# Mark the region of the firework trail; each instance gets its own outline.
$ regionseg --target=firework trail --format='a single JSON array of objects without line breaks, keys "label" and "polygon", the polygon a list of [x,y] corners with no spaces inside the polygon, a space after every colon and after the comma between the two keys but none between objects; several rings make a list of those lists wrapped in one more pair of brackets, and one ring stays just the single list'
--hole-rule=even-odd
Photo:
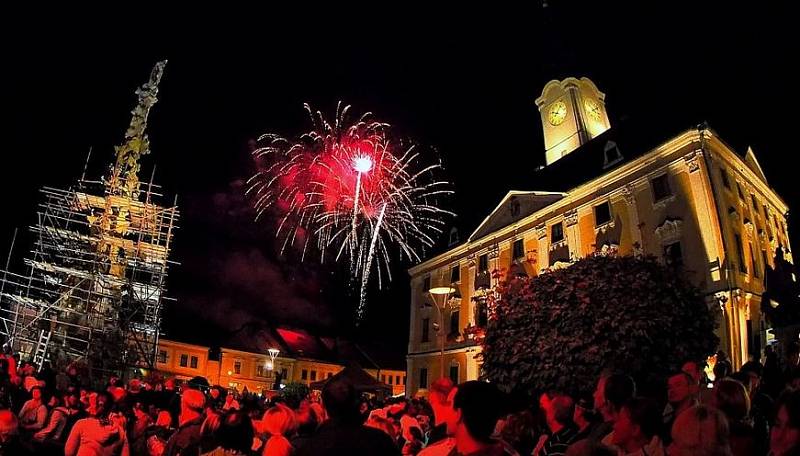
[{"label": "firework trail", "polygon": [[440,208],[437,204],[441,197],[453,193],[448,183],[434,178],[441,169],[441,164],[420,165],[421,154],[415,146],[406,147],[390,138],[390,125],[374,120],[369,112],[348,124],[349,106],[343,108],[339,103],[333,123],[329,123],[320,112],[305,105],[312,122],[312,129],[293,140],[274,134],[263,135],[259,140],[259,146],[253,153],[260,170],[249,180],[247,192],[254,204],[257,220],[268,211],[278,214],[276,236],[282,240],[281,253],[290,247],[300,248],[302,260],[313,246],[319,251],[321,262],[330,254],[338,261],[343,259],[349,262],[352,280],[361,283],[358,319],[363,317],[366,301],[366,290],[373,268],[381,287],[384,273],[391,280],[389,264],[391,251],[398,250],[400,259],[419,261],[421,250],[432,246],[453,213]]}]

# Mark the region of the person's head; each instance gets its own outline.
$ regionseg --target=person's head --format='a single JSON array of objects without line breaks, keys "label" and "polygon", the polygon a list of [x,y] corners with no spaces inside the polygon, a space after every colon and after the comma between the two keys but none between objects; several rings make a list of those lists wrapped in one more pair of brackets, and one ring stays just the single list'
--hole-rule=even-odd
[{"label": "person's head", "polygon": [[592,399],[588,397],[582,397],[576,401],[573,416],[573,422],[581,428],[591,423],[598,421],[598,415],[594,408]]},{"label": "person's head", "polygon": [[158,413],[156,422],[156,426],[163,427],[167,428],[171,426],[172,418],[169,412],[165,410],[163,410]]},{"label": "person's head", "polygon": [[740,421],[748,416],[750,409],[750,400],[748,394],[744,385],[737,381],[732,379],[723,379],[714,386],[712,398],[712,404],[721,411],[723,412],[730,423]]},{"label": "person's head", "polygon": [[662,425],[662,412],[655,401],[644,398],[633,398],[623,405],[618,418],[614,424],[613,433],[613,444],[624,449],[628,452],[632,452],[631,444],[642,443],[647,443],[658,433]]},{"label": "person's head", "polygon": [[702,367],[700,363],[695,361],[686,361],[681,368],[681,372],[682,371],[690,375],[692,379],[694,384],[700,385],[704,376],[704,372]]},{"label": "person's head", "polygon": [[501,403],[501,395],[494,384],[478,381],[469,381],[458,385],[453,399],[454,417],[456,421],[456,437],[458,438],[458,429],[463,429],[475,440],[488,443],[497,421],[502,416]]},{"label": "person's head", "polygon": [[717,409],[703,405],[698,405],[690,408],[681,413],[676,419],[671,430],[672,441],[667,452],[670,456],[725,456],[730,455],[729,437],[729,426],[723,413]]},{"label": "person's head", "polygon": [[714,377],[716,382],[722,379],[727,377],[731,374],[730,369],[730,365],[726,362],[721,362],[718,360],[713,369]]},{"label": "person's head", "polygon": [[309,404],[305,404],[296,412],[295,416],[297,423],[297,433],[303,435],[312,435],[316,430],[319,424],[316,415]]},{"label": "person's head", "polygon": [[684,402],[691,400],[693,391],[692,389],[693,379],[688,373],[683,372],[679,372],[669,377],[667,385],[668,402],[674,405],[686,403]]},{"label": "person's head", "polygon": [[749,395],[752,390],[752,377],[746,372],[740,371],[732,374],[729,379],[736,381],[743,384]]},{"label": "person's head", "polygon": [[623,374],[612,374],[606,378],[603,384],[603,402],[599,409],[606,421],[614,421],[616,418],[623,404],[636,395],[636,387],[634,381],[630,376]]},{"label": "person's head", "polygon": [[604,407],[605,403],[605,386],[607,381],[611,374],[610,372],[604,371],[600,376],[596,385],[593,395],[594,409],[599,411]]},{"label": "person's head", "polygon": [[351,383],[345,379],[341,378],[329,380],[325,385],[322,392],[322,400],[327,415],[333,419],[356,421],[359,419],[359,398],[355,389]]},{"label": "person's head", "polygon": [[14,439],[18,434],[19,430],[18,428],[19,424],[16,416],[9,410],[0,410],[0,444],[4,444]]},{"label": "person's head", "polygon": [[750,378],[750,391],[756,391],[759,387],[762,375],[763,370],[763,366],[759,362],[755,361],[750,361],[741,366],[740,372],[747,374]]},{"label": "person's head", "polygon": [[191,415],[196,414],[198,415],[202,413],[205,407],[205,397],[202,392],[194,389],[185,389],[181,394],[181,415]]},{"label": "person's head", "polygon": [[48,406],[52,409],[62,405],[62,398],[63,397],[58,394],[52,394],[49,399],[48,404]]},{"label": "person's head", "polygon": [[264,414],[262,421],[263,430],[267,433],[271,435],[288,437],[293,433],[297,426],[294,411],[288,407],[279,403],[267,410]]},{"label": "person's head", "polygon": [[65,398],[65,403],[68,408],[73,409],[77,409],[81,407],[80,392],[70,392]]},{"label": "person's head", "polygon": [[430,404],[434,414],[435,424],[439,425],[445,422],[448,415],[451,415],[453,411],[452,406],[452,397],[449,395],[455,386],[450,378],[444,377],[435,381],[430,385],[429,394]]},{"label": "person's head", "polygon": [[102,418],[108,416],[112,409],[114,404],[114,400],[110,393],[106,391],[101,391],[97,393],[94,402],[94,416]]},{"label": "person's head", "polygon": [[204,425],[208,427],[204,432],[211,435],[214,442],[224,449],[233,451],[244,454],[250,452],[254,437],[254,428],[251,420],[245,412],[237,410],[230,410],[220,415],[210,416]]},{"label": "person's head", "polygon": [[212,399],[217,400],[220,396],[221,395],[220,391],[218,387],[214,387],[210,389],[210,395]]},{"label": "person's head", "polygon": [[540,400],[540,405],[545,414],[547,424],[551,431],[555,432],[562,427],[567,426],[571,424],[574,411],[574,402],[572,398],[566,395],[557,393],[551,394],[543,394]]},{"label": "person's head", "polygon": [[775,405],[776,414],[774,424],[771,430],[770,441],[770,449],[777,456],[788,454],[790,450],[797,449],[800,445],[800,390],[786,390],[779,398]]},{"label": "person's head", "polygon": [[42,399],[42,391],[41,387],[37,386],[35,386],[31,389],[30,393],[31,392],[32,399],[39,401],[43,400]]},{"label": "person's head", "polygon": [[364,424],[366,426],[381,430],[387,434],[393,441],[397,441],[397,431],[392,421],[386,418],[373,414],[368,418]]},{"label": "person's head", "polygon": [[174,391],[175,389],[175,380],[172,378],[168,379],[164,382],[164,389],[168,391]]}]

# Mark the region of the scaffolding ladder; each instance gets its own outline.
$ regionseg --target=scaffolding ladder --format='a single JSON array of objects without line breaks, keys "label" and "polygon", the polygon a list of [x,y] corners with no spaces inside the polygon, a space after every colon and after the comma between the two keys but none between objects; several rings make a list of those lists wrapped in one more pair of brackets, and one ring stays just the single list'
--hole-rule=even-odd
[{"label": "scaffolding ladder", "polygon": [[43,363],[45,360],[49,342],[52,334],[52,330],[40,330],[40,332],[36,348],[34,354],[33,361],[39,371],[41,371]]}]

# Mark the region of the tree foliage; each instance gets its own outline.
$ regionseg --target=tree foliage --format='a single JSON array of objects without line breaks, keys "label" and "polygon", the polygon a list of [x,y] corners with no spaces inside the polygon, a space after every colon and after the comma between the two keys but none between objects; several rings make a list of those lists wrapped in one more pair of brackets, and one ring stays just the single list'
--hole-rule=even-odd
[{"label": "tree foliage", "polygon": [[714,308],[709,309],[699,290],[690,284],[679,271],[662,265],[654,257],[618,257],[595,255],[576,261],[573,265],[531,278],[516,279],[500,285],[487,328],[483,349],[483,371],[486,378],[508,389],[533,393],[554,389],[570,393],[587,392],[592,390],[601,371],[605,368],[619,369],[639,378],[667,374],[689,359],[700,360],[714,352],[719,341],[714,332],[717,322]]},{"label": "tree foliage", "polygon": [[299,382],[290,382],[281,390],[280,395],[291,407],[296,408],[298,407],[303,399],[307,398],[310,392],[309,388],[306,384]]}]

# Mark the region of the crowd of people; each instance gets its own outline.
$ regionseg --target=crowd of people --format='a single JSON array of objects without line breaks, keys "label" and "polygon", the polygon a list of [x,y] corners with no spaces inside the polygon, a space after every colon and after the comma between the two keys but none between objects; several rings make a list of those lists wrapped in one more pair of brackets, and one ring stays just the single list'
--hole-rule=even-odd
[{"label": "crowd of people", "polygon": [[614,455],[658,456],[705,455],[800,455],[800,390],[796,390],[800,350],[790,348],[785,365],[778,367],[775,354],[768,350],[765,364],[751,360],[734,373],[721,353],[714,369],[714,382],[708,382],[703,363],[690,360],[662,382],[662,389],[638,388],[635,379],[623,372],[602,372],[591,396],[571,395],[561,391],[543,391],[535,400],[511,399],[490,382],[470,381],[456,385],[446,377],[431,383],[424,397],[379,399],[359,391],[351,383],[335,378],[328,381],[321,394],[302,398],[240,394],[198,378],[179,386],[174,379],[152,380],[110,378],[103,388],[90,389],[73,366],[58,374],[45,363],[41,369],[10,354],[0,355],[0,456],[53,455],[82,456],[201,456],[257,455],[270,456],[343,455],[495,456]]}]

